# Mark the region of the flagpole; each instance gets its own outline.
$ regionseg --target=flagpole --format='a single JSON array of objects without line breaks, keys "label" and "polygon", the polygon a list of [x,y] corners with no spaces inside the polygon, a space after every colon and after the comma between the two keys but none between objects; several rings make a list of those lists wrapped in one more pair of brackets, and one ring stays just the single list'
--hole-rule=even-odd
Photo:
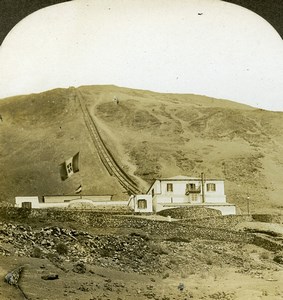
[{"label": "flagpole", "polygon": [[[72,200],[75,200],[82,199],[83,195],[81,195],[82,187],[82,185],[81,185],[75,190],[75,194],[74,192],[70,193],[70,192],[64,195],[67,196],[76,196],[79,197]],[[80,190],[77,194],[76,191],[77,190],[80,189]]]}]

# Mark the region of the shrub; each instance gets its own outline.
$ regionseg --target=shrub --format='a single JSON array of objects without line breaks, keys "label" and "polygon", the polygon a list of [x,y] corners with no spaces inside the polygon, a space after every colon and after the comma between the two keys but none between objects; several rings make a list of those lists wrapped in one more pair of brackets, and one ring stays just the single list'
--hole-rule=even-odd
[{"label": "shrub", "polygon": [[178,260],[174,257],[170,257],[169,260],[170,264],[177,265],[178,265]]},{"label": "shrub", "polygon": [[275,256],[273,260],[277,263],[279,264],[283,264],[283,255],[281,254],[279,254]]},{"label": "shrub", "polygon": [[148,234],[144,233],[132,232],[130,234],[131,237],[140,237],[146,241],[149,241],[150,240],[150,236],[149,238]]},{"label": "shrub", "polygon": [[86,272],[86,265],[84,264],[85,263],[80,261],[76,263],[73,267],[72,271],[76,273],[83,274]]},{"label": "shrub", "polygon": [[31,257],[38,258],[42,258],[42,250],[40,248],[36,247],[34,247],[31,254]]},{"label": "shrub", "polygon": [[32,211],[32,209],[30,208],[20,208],[18,209],[19,215],[21,218],[25,219],[29,217]]},{"label": "shrub", "polygon": [[153,253],[159,255],[164,255],[162,254],[168,255],[169,253],[165,248],[165,247],[160,244],[156,244],[152,242],[151,244],[150,242],[150,248],[152,252]]},{"label": "shrub", "polygon": [[62,262],[62,260],[57,253],[53,253],[49,252],[48,254],[47,252],[46,258],[47,256],[47,260],[48,258],[52,263],[57,264]]},{"label": "shrub", "polygon": [[268,259],[269,257],[269,253],[267,252],[263,252],[260,254],[260,258],[263,259]]},{"label": "shrub", "polygon": [[181,278],[185,279],[185,278],[189,277],[188,276],[187,272],[183,271],[181,271]]},{"label": "shrub", "polygon": [[58,243],[56,246],[56,250],[59,255],[67,255],[68,253],[68,246],[66,244],[62,243]]}]

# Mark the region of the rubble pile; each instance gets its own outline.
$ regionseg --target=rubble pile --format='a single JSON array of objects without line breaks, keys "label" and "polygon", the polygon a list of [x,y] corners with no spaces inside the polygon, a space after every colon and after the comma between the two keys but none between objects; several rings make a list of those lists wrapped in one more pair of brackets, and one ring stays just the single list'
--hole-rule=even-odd
[{"label": "rubble pile", "polygon": [[[245,273],[252,269],[260,270],[271,264],[274,254],[258,263],[252,256],[246,255],[243,249],[245,240],[234,242],[234,238],[228,241],[205,239],[201,236],[196,239],[193,227],[184,227],[176,224],[176,232],[173,222],[147,222],[143,220],[125,218],[123,230],[111,231],[85,231],[78,229],[70,229],[59,226],[32,227],[26,224],[17,224],[5,222],[0,222],[0,255],[7,256],[13,255],[48,259],[52,264],[64,271],[70,271],[80,274],[86,273],[91,266],[96,266],[119,271],[140,274],[161,274],[167,278],[173,272],[181,272],[184,276],[200,271],[204,272],[213,267],[232,266],[243,269]],[[280,265],[282,257],[277,253],[276,262]],[[152,234],[154,231],[159,233],[159,238]],[[138,228],[140,224],[148,224],[142,228]],[[203,228],[196,228],[200,234]],[[121,223],[122,219],[118,218],[117,223]],[[70,261],[72,267],[66,267]],[[130,223],[133,227],[129,229]],[[223,234],[221,229],[219,233]]]},{"label": "rubble pile", "polygon": [[[73,261],[74,263],[81,262],[106,267],[110,267],[117,270],[138,272],[143,274],[161,272],[157,254],[165,254],[167,253],[157,246],[148,237],[133,232],[127,235],[93,235],[89,233],[72,229],[67,229],[59,227],[46,227],[36,230],[32,229],[30,226],[18,225],[7,223],[0,223],[0,239],[2,245],[11,245],[13,250],[8,246],[0,248],[0,254],[5,255],[10,255],[12,251],[19,256],[24,256],[42,258],[47,258],[51,261],[59,266],[61,261]],[[81,272],[78,264],[76,271]]]}]

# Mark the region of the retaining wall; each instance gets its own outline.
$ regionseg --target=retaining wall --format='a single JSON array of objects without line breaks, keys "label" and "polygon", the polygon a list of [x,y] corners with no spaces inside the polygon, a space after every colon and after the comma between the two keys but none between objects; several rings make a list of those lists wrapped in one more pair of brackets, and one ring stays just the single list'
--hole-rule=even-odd
[{"label": "retaining wall", "polygon": [[[139,229],[150,236],[153,239],[179,239],[184,240],[197,239],[218,240],[227,242],[246,243],[251,243],[269,250],[276,251],[283,249],[281,245],[269,239],[256,236],[255,234],[230,230],[231,224],[228,229],[220,228],[213,228],[207,221],[202,223],[206,226],[188,224],[185,219],[181,223],[177,222],[160,221],[138,218],[128,215],[121,215],[121,212],[113,213],[109,214],[105,213],[90,211],[52,210],[13,208],[2,208],[0,212],[0,218],[6,220],[13,220],[19,223],[24,222],[32,223],[49,220],[47,222],[75,222],[99,228],[124,228]],[[251,216],[227,216],[223,217],[223,222],[230,223],[239,221]],[[219,218],[216,218],[219,224],[221,223]]]},{"label": "retaining wall", "polygon": [[197,206],[199,207],[194,206],[196,207],[185,207],[166,209],[159,212],[158,211],[158,215],[165,216],[165,217],[170,216],[173,218],[180,219],[197,219],[201,218],[218,216],[222,216],[221,211],[214,209],[203,207]]},{"label": "retaining wall", "polygon": [[179,223],[184,224],[188,224],[198,226],[202,226],[205,224],[206,227],[220,228],[227,229],[232,229],[236,227],[236,225],[242,222],[249,222],[253,221],[253,220],[252,216],[244,215],[231,215],[227,216],[215,216],[198,219],[184,219],[180,221],[179,222]]},{"label": "retaining wall", "polygon": [[274,223],[283,224],[283,215],[277,215],[261,214],[254,214],[253,216],[252,214],[253,220],[261,222]]}]

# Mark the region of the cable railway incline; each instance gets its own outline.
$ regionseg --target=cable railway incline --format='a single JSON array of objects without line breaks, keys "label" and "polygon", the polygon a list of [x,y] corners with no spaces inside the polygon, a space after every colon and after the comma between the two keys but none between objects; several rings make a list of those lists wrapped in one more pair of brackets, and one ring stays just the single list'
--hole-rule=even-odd
[{"label": "cable railway incline", "polygon": [[100,135],[97,127],[84,101],[82,94],[76,89],[75,96],[79,103],[83,114],[84,120],[96,149],[103,164],[111,176],[115,176],[126,191],[130,194],[137,194],[141,193],[137,185],[125,172],[118,164],[115,160],[113,156],[107,148],[104,143]]}]

